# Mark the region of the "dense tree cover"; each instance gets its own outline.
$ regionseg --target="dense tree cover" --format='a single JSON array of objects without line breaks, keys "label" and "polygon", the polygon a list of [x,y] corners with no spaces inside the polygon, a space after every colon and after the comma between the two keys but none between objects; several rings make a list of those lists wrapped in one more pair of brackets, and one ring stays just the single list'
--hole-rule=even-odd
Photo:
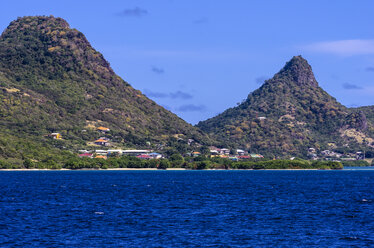
[{"label": "dense tree cover", "polygon": [[68,159],[76,157],[76,155],[68,151],[62,150],[58,143],[53,145],[54,140],[50,140],[47,142],[45,138],[41,137],[33,138],[32,136],[28,136],[18,137],[7,132],[3,131],[0,136],[0,157],[2,161],[6,164],[12,164],[8,166],[21,167],[26,161],[36,163],[42,164],[44,163],[48,164],[52,160],[57,164],[61,164]]},{"label": "dense tree cover", "polygon": [[69,159],[64,163],[60,164],[50,158],[39,162],[34,162],[27,158],[22,165],[16,165],[2,161],[0,161],[0,168],[5,169],[10,169],[23,168],[30,169],[34,168],[43,169],[59,169],[63,168],[70,169],[97,169],[120,168],[156,168],[160,169],[175,168],[182,168],[195,170],[210,169],[342,169],[342,164],[338,162],[322,161],[315,161],[313,162],[305,160],[256,160],[235,162],[228,159],[220,158],[208,158],[203,156],[192,158],[193,157],[184,158],[178,154],[174,154],[168,159],[154,159],[146,160],[131,156],[113,157],[106,159],[100,159],[82,158],[74,157]]},{"label": "dense tree cover", "polygon": [[228,147],[239,147],[264,154],[270,157],[275,156],[285,156],[289,155],[306,157],[308,148],[312,147],[318,150],[332,149],[329,144],[333,143],[334,147],[348,147],[352,152],[363,147],[353,135],[349,136],[341,134],[346,130],[353,129],[357,131],[354,135],[360,135],[374,137],[374,133],[370,132],[374,123],[368,123],[363,112],[353,109],[348,109],[339,103],[319,86],[307,61],[300,56],[296,56],[286,64],[284,68],[271,79],[267,80],[261,87],[249,95],[247,99],[236,107],[227,110],[221,114],[205,121],[200,122],[197,126],[214,137]]},{"label": "dense tree cover", "polygon": [[[374,137],[374,110],[369,107],[352,110],[345,108],[319,87],[307,62],[302,57],[295,57],[277,74],[260,88],[248,96],[246,100],[237,107],[228,110],[216,117],[197,125],[210,134],[212,138],[155,103],[115,74],[109,64],[102,55],[93,48],[82,33],[69,27],[68,23],[60,18],[41,16],[37,17],[24,17],[13,21],[0,37],[0,158],[13,166],[22,166],[26,160],[42,167],[60,166],[74,155],[66,151],[75,152],[79,149],[87,148],[87,142],[97,139],[103,135],[93,129],[98,126],[108,126],[112,131],[105,135],[120,147],[135,147],[161,149],[168,157],[177,152],[184,156],[193,149],[188,142],[189,137],[202,144],[199,151],[206,156],[209,152],[208,145],[213,143],[218,146],[230,148],[240,148],[263,154],[269,157],[285,157],[291,155],[306,157],[307,148],[328,149],[330,141],[347,150],[366,150],[355,138],[342,135],[340,131],[352,128],[369,137]],[[45,136],[52,132],[60,132],[64,140],[54,140]],[[207,162],[197,161],[196,167],[205,167]],[[187,161],[171,159],[170,163],[181,164]],[[368,138],[360,143],[368,144],[373,141]]]},{"label": "dense tree cover", "polygon": [[[0,136],[4,132],[16,139],[30,140],[36,145],[62,148],[72,150],[83,147],[87,142],[98,138],[101,135],[93,130],[95,126],[105,126],[111,129],[110,138],[115,142],[124,146],[145,146],[146,142],[167,144],[169,139],[176,136],[185,140],[192,138],[201,143],[210,142],[207,136],[197,129],[149,99],[115,74],[109,64],[100,53],[94,50],[83,34],[75,29],[71,29],[66,21],[60,18],[39,16],[37,17],[24,17],[11,22],[0,38]],[[41,137],[55,131],[62,133],[64,141],[55,142]],[[14,150],[14,157],[19,157],[18,150]],[[32,159],[39,160],[35,155]]]},{"label": "dense tree cover", "polygon": [[343,166],[346,167],[366,167],[370,166],[370,163],[365,160],[355,160],[351,161],[342,161]]}]

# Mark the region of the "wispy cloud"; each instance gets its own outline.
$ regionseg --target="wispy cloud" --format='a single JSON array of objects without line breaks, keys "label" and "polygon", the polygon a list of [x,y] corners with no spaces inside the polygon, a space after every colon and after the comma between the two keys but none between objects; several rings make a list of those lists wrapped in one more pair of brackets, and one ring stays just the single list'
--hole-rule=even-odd
[{"label": "wispy cloud", "polygon": [[198,24],[203,24],[208,22],[208,18],[204,17],[201,17],[201,18],[194,20],[193,23]]},{"label": "wispy cloud", "polygon": [[359,55],[370,54],[374,54],[374,40],[369,40],[356,39],[352,40],[344,40],[330,41],[314,43],[301,47],[309,51],[324,53],[329,53],[337,55],[346,56]]},{"label": "wispy cloud", "polygon": [[367,66],[366,71],[374,72],[374,67],[368,67]]},{"label": "wispy cloud", "polygon": [[163,74],[165,72],[164,69],[157,67],[153,66],[152,69],[153,72],[157,74]]},{"label": "wispy cloud", "polygon": [[117,14],[118,16],[127,17],[141,17],[148,14],[148,11],[139,7],[134,7],[136,8],[125,9]]},{"label": "wispy cloud", "polygon": [[205,112],[206,110],[206,106],[204,105],[199,105],[189,104],[185,104],[187,105],[182,105],[176,109],[177,111],[182,112]]},{"label": "wispy cloud", "polygon": [[362,89],[362,87],[358,85],[355,84],[345,83],[342,85],[344,89],[351,90],[357,90]]},{"label": "wispy cloud", "polygon": [[156,92],[145,88],[144,93],[147,97],[156,98],[164,98],[177,99],[181,99],[185,100],[192,99],[193,97],[192,95],[186,92],[180,91],[181,90],[174,92],[167,93],[161,92]]},{"label": "wispy cloud", "polygon": [[179,91],[177,91],[173,93],[169,93],[170,98],[175,99],[191,99],[194,97],[190,94],[185,92]]}]

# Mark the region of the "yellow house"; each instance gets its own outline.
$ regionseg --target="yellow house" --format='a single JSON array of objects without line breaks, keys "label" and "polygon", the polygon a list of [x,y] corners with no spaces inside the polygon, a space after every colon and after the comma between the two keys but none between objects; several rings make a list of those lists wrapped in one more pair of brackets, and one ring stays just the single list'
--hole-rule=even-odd
[{"label": "yellow house", "polygon": [[62,139],[62,137],[60,133],[51,133],[51,135],[50,136],[54,139]]}]

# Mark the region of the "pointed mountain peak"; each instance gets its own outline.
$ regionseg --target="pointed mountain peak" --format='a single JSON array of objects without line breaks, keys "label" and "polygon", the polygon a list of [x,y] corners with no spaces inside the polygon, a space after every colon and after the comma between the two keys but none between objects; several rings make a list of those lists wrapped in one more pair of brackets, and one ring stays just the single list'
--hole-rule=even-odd
[{"label": "pointed mountain peak", "polygon": [[[51,16],[37,16],[33,17],[23,17],[13,21],[0,37],[0,98],[5,99],[14,95],[17,105],[8,108],[9,103],[0,100],[0,126],[16,126],[22,128],[22,133],[28,137],[37,134],[36,142],[45,142],[41,135],[56,130],[80,130],[96,126],[100,123],[113,130],[118,134],[118,145],[127,144],[141,145],[147,141],[160,143],[175,135],[182,136],[187,139],[192,138],[200,143],[204,143],[204,134],[169,111],[163,108],[133,88],[116,74],[102,55],[92,47],[84,35],[76,29],[70,27],[64,19]],[[70,139],[71,144],[78,142],[84,137],[79,134]],[[97,138],[91,133],[88,137],[93,140]],[[17,89],[11,92],[3,89]],[[2,130],[0,130],[0,137],[2,137]]]},{"label": "pointed mountain peak", "polygon": [[45,30],[52,31],[50,30],[68,29],[70,28],[69,24],[63,19],[58,17],[57,18],[51,15],[52,16],[30,16],[20,17],[16,20],[12,21],[2,35],[3,36],[11,33],[15,31],[20,32],[18,31],[22,30],[27,33],[28,31],[33,30]]},{"label": "pointed mountain peak", "polygon": [[309,85],[314,87],[318,87],[318,84],[315,78],[311,67],[305,59],[300,55],[299,56],[295,56],[289,61],[286,64],[283,68],[277,75],[279,77],[287,77],[291,79],[299,85],[302,86]]},{"label": "pointed mountain peak", "polygon": [[69,24],[62,18],[51,16],[28,16],[19,18],[11,23],[3,33],[0,38],[0,54],[5,55],[4,57],[15,58],[5,64],[10,68],[22,67],[24,71],[27,66],[29,71],[35,70],[37,67],[45,69],[41,70],[51,77],[54,77],[56,68],[61,66],[60,71],[66,70],[71,71],[76,71],[78,66],[80,69],[78,70],[97,73],[101,78],[107,80],[111,79],[115,74],[109,64],[100,53],[93,49],[84,34],[75,29],[70,28]]}]

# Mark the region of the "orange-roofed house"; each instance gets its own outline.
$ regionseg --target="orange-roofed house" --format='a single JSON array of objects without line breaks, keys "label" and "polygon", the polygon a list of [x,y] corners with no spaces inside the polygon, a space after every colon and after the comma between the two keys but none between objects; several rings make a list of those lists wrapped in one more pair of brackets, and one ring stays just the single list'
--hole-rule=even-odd
[{"label": "orange-roofed house", "polygon": [[107,159],[107,156],[102,155],[98,155],[94,157],[97,158]]},{"label": "orange-roofed house", "polygon": [[93,142],[95,143],[93,144],[97,145],[106,146],[108,143],[108,141],[103,139],[99,139]]},{"label": "orange-roofed house", "polygon": [[199,152],[193,152],[192,155],[193,157],[197,157],[201,155],[201,153]]},{"label": "orange-roofed house", "polygon": [[106,133],[104,132],[108,132],[111,130],[109,128],[100,126],[100,127],[97,128],[97,130]]}]

